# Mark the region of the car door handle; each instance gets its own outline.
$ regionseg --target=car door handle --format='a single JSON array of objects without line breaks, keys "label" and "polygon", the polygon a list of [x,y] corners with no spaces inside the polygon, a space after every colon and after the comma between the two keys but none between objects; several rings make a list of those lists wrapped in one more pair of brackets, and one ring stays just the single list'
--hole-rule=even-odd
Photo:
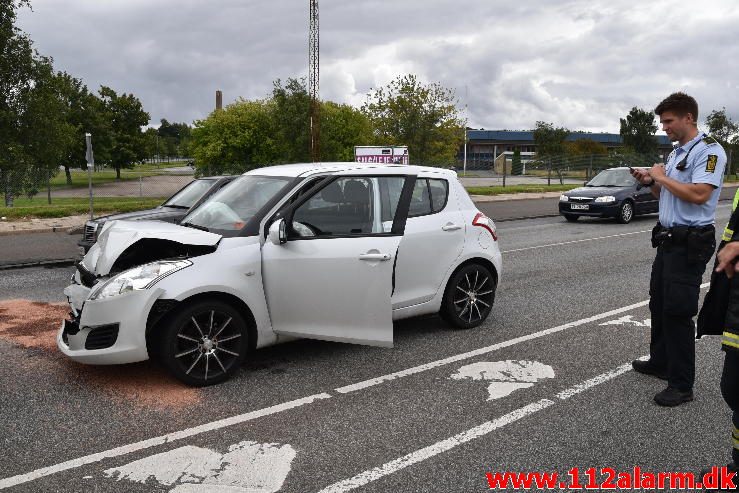
[{"label": "car door handle", "polygon": [[359,255],[359,260],[374,261],[386,261],[392,258],[390,254],[376,253],[366,253]]},{"label": "car door handle", "polygon": [[462,227],[462,226],[456,224],[450,223],[447,224],[442,227],[443,232],[444,231],[455,231],[463,228]]}]

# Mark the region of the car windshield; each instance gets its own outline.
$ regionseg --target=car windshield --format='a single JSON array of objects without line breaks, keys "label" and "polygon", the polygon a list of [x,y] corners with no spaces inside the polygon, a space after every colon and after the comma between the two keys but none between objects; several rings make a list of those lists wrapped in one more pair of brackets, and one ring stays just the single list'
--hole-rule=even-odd
[{"label": "car windshield", "polygon": [[636,179],[632,177],[628,169],[609,169],[601,172],[585,185],[589,187],[626,187],[636,185],[637,183]]},{"label": "car windshield", "polygon": [[164,203],[163,206],[170,207],[189,209],[201,198],[207,193],[216,181],[217,180],[203,179],[199,179],[193,181],[179,191]]},{"label": "car windshield", "polygon": [[201,229],[235,231],[241,230],[246,224],[264,205],[278,194],[293,179],[288,177],[245,175],[231,182],[186,216],[182,221],[182,225]]}]

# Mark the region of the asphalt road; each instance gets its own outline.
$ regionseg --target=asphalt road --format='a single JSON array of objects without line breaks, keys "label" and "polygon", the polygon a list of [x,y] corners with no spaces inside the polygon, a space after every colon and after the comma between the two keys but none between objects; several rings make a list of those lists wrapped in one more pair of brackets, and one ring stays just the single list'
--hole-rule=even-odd
[{"label": "asphalt road", "polygon": [[[82,235],[77,234],[72,235],[62,232],[52,233],[22,234],[5,236],[0,235],[0,269],[15,265],[46,261],[53,261],[75,259],[78,255],[78,248],[76,244]],[[524,218],[537,218],[558,215],[558,198],[552,198],[517,200],[511,200],[476,203],[479,209],[497,222],[501,222]],[[722,189],[721,200],[728,201],[732,199],[736,190],[733,186]],[[586,218],[581,222],[601,222],[606,220]],[[654,221],[657,216],[650,216]]]},{"label": "asphalt road", "polygon": [[[499,223],[504,270],[493,313],[483,326],[469,331],[452,331],[435,316],[395,324],[395,347],[390,349],[301,340],[257,352],[234,380],[203,390],[182,387],[151,363],[104,368],[75,365],[47,346],[59,320],[52,317],[34,327],[36,339],[23,339],[18,323],[0,313],[0,407],[3,411],[0,439],[5,451],[0,458],[0,485],[19,491],[268,491],[467,492],[489,490],[485,474],[501,471],[566,473],[572,468],[611,467],[618,471],[697,471],[708,464],[726,464],[730,448],[730,416],[720,396],[719,381],[722,354],[716,337],[697,342],[696,401],[671,409],[659,408],[651,400],[665,382],[630,371],[629,361],[648,353],[648,276],[654,252],[648,245],[653,216],[622,225],[596,219],[570,224],[557,217]],[[31,269],[2,272],[3,279],[11,279],[12,288],[0,296],[58,302],[72,269]],[[716,222],[724,225],[729,215],[729,205],[721,204]]]}]

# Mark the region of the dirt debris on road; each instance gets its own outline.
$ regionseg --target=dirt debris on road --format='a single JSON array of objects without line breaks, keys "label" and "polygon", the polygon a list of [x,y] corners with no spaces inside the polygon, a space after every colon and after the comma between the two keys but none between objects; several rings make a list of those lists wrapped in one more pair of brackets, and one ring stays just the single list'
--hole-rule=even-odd
[{"label": "dirt debris on road", "polygon": [[[62,320],[68,315],[69,307],[64,303],[45,303],[19,299],[15,300],[0,301],[0,338],[28,350],[37,350],[45,365],[49,364],[61,373],[65,381],[73,372],[75,381],[82,381],[92,387],[100,390],[114,399],[124,401],[135,406],[166,411],[176,411],[197,404],[201,399],[201,393],[199,389],[187,387],[170,376],[159,366],[149,362],[128,365],[100,366],[83,365],[72,361],[60,353],[56,345],[56,335]],[[47,369],[35,368],[39,371],[50,371]],[[32,365],[34,360],[26,360]]]}]

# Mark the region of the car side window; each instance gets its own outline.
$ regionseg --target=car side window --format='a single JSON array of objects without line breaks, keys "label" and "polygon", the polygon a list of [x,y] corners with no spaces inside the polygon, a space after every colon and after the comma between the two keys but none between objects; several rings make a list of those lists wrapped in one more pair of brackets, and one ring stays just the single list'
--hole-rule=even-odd
[{"label": "car side window", "polygon": [[432,209],[433,213],[439,212],[445,208],[448,198],[448,189],[449,185],[447,180],[439,179],[428,179],[431,197]]},{"label": "car side window", "polygon": [[416,217],[430,214],[432,213],[431,200],[431,196],[429,190],[428,180],[425,178],[417,178],[413,191],[411,199],[408,217]]},{"label": "car side window", "polygon": [[416,181],[411,201],[408,217],[417,217],[437,213],[445,208],[448,198],[448,181],[441,179],[418,178]]},{"label": "car side window", "polygon": [[376,177],[354,176],[339,178],[313,195],[295,210],[288,232],[292,238],[312,238],[336,236],[363,236],[390,233],[405,177]]}]

